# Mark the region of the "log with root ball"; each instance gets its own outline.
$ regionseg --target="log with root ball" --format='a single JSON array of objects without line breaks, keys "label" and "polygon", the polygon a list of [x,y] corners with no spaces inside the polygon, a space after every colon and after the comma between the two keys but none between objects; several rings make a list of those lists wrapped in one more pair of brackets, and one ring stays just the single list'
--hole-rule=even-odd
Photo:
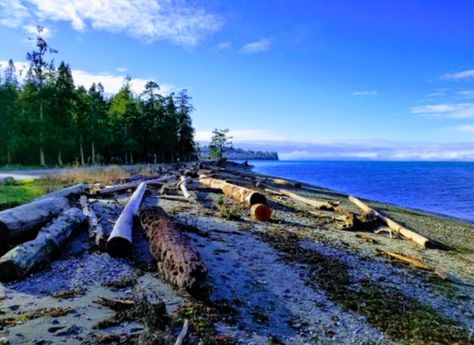
[{"label": "log with root ball", "polygon": [[[34,201],[30,203],[26,204],[0,212],[0,238],[1,242],[0,246],[5,249],[22,242],[33,239],[38,229],[70,207],[69,202],[65,197],[54,197],[52,198],[46,198]],[[2,250],[1,254],[5,253]]]},{"label": "log with root ball", "polygon": [[21,244],[12,249],[0,258],[0,280],[4,281],[8,281],[21,278],[31,272],[41,264],[50,260],[51,256],[58,252],[71,235],[73,231],[81,226],[85,221],[85,217],[81,211],[77,208],[71,208],[48,225],[42,228],[35,239]]},{"label": "log with root ball", "polygon": [[120,215],[115,224],[107,242],[107,251],[111,256],[118,257],[124,257],[130,255],[132,247],[132,235],[135,216],[136,216],[144,194],[146,190],[147,184],[146,182],[142,182],[131,196],[127,204]]},{"label": "log with root ball", "polygon": [[349,200],[365,212],[372,213],[378,217],[382,221],[392,230],[396,233],[401,235],[404,237],[413,241],[419,245],[426,248],[443,248],[444,246],[430,239],[402,226],[391,219],[383,215],[379,212],[373,209],[369,206],[357,198],[349,195]]},{"label": "log with root ball", "polygon": [[156,260],[158,271],[166,281],[196,297],[205,297],[207,294],[207,269],[198,253],[191,245],[186,237],[176,229],[163,209],[157,206],[140,210],[139,217],[140,223],[146,234],[150,243],[150,251]]},{"label": "log with root ball", "polygon": [[[209,187],[221,189],[225,195],[230,197],[246,205],[254,208],[252,212],[251,208],[251,215],[255,218],[262,221],[268,221],[271,216],[271,211],[267,204],[267,198],[262,194],[254,190],[229,183],[223,180],[216,179],[205,176],[201,176],[199,179],[200,183]],[[260,205],[257,207],[253,207],[253,205]]]}]

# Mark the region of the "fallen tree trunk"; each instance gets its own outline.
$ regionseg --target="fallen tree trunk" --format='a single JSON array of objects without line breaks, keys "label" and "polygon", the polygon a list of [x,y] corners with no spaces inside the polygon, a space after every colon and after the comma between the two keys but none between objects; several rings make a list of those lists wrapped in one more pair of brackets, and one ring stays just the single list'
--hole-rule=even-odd
[{"label": "fallen tree trunk", "polygon": [[115,224],[107,242],[107,251],[111,256],[122,257],[128,256],[131,252],[132,242],[132,234],[134,221],[147,186],[148,183],[142,182],[131,196],[127,204],[120,215]]},{"label": "fallen tree trunk", "polygon": [[95,212],[88,202],[87,197],[83,196],[79,200],[81,206],[83,210],[84,215],[88,218],[88,228],[89,238],[94,240],[95,245],[102,251],[104,250],[105,246],[105,242],[104,231],[97,216]]},{"label": "fallen tree trunk", "polygon": [[146,234],[149,239],[150,245],[150,251],[156,260],[158,272],[162,275],[165,280],[182,290],[184,290],[197,297],[204,297],[208,294],[207,285],[207,269],[198,253],[191,245],[186,237],[180,232],[176,230],[166,213],[162,208],[156,206],[147,208],[141,211],[139,215],[140,223]]},{"label": "fallen tree trunk", "polygon": [[437,243],[433,241],[428,238],[421,235],[412,230],[410,230],[402,226],[391,219],[383,215],[366,204],[357,198],[349,195],[349,200],[365,212],[374,214],[382,221],[392,230],[396,233],[401,235],[406,238],[411,240],[423,247],[428,248],[436,248],[441,247]]},{"label": "fallen tree trunk", "polygon": [[53,197],[61,197],[68,198],[79,195],[85,193],[89,190],[89,185],[87,184],[76,184],[76,185],[65,188],[36,198],[35,200],[40,200]]},{"label": "fallen tree trunk", "polygon": [[35,234],[36,230],[58,215],[66,209],[70,207],[68,200],[66,198],[57,197],[53,198],[49,198],[33,201],[33,202],[0,212],[0,237],[2,246],[11,246],[33,238]]},{"label": "fallen tree trunk", "polygon": [[342,202],[338,201],[318,201],[313,199],[307,198],[283,189],[278,190],[281,194],[291,198],[291,199],[299,201],[305,203],[314,207],[318,209],[325,210],[335,210],[335,208]]},{"label": "fallen tree trunk", "polygon": [[217,188],[222,190],[224,194],[232,198],[237,201],[241,202],[249,206],[257,204],[267,204],[267,200],[264,195],[248,188],[238,186],[234,184],[229,183],[225,181],[207,177],[200,177],[199,182],[209,187],[213,188]]},{"label": "fallen tree trunk", "polygon": [[185,176],[181,176],[180,179],[180,183],[179,181],[178,185],[182,192],[184,197],[187,199],[189,199],[191,196],[189,192],[188,193],[187,184],[187,179]]},{"label": "fallen tree trunk", "polygon": [[83,213],[77,208],[71,208],[62,215],[48,225],[42,228],[35,239],[19,245],[12,249],[0,258],[0,279],[6,281],[20,278],[25,276],[41,264],[50,260],[51,256],[60,249],[71,235],[73,231],[82,225],[85,220]]},{"label": "fallen tree trunk", "polygon": [[177,176],[171,175],[173,176],[168,176],[160,178],[151,179],[146,181],[136,181],[120,185],[109,187],[104,188],[98,191],[96,192],[101,195],[105,194],[118,192],[123,191],[128,189],[137,188],[141,183],[145,182],[148,184],[160,184],[167,181],[175,178]]}]

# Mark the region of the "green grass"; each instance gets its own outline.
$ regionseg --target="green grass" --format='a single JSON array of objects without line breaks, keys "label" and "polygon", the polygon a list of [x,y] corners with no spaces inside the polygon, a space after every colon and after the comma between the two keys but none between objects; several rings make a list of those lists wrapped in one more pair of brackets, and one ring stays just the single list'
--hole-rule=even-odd
[{"label": "green grass", "polygon": [[0,183],[0,210],[6,209],[12,207],[26,203],[39,196],[44,194],[44,187],[36,180],[24,180],[20,181],[17,181],[17,185],[5,185],[4,183]]}]

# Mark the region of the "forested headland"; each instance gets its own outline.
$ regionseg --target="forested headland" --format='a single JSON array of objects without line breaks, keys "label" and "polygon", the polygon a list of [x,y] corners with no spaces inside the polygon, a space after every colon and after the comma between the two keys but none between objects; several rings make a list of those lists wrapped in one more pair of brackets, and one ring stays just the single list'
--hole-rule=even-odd
[{"label": "forested headland", "polygon": [[99,164],[117,163],[122,164],[171,162],[192,160],[197,157],[191,115],[194,109],[191,103],[191,99],[186,90],[162,96],[158,83],[150,80],[141,93],[136,94],[132,91],[129,78],[125,79],[122,89],[114,95],[105,94],[103,86],[99,83],[93,84],[89,89],[75,85],[70,67],[66,62],[60,62],[57,68],[54,63],[54,54],[58,52],[51,48],[41,34],[42,28],[38,26],[38,35],[34,37],[35,49],[27,53],[27,59],[30,64],[26,75],[22,78],[17,71],[14,63],[11,59],[0,77],[0,165],[30,165],[53,166]]}]

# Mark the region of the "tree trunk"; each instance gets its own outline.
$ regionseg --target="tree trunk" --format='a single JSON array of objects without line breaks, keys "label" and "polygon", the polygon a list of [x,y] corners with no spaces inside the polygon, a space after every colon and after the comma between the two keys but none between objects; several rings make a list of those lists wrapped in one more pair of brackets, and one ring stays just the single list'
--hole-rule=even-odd
[{"label": "tree trunk", "polygon": [[185,176],[181,176],[180,179],[180,183],[179,181],[178,185],[182,192],[184,197],[187,199],[189,199],[191,196],[187,188],[187,180]]},{"label": "tree trunk", "polygon": [[278,191],[284,195],[291,198],[291,199],[299,201],[305,203],[314,207],[318,209],[325,210],[335,210],[335,208],[342,202],[338,201],[334,201],[330,200],[326,201],[320,201],[304,197],[297,194],[291,192],[287,190],[282,189]]},{"label": "tree trunk", "polygon": [[93,140],[91,144],[92,158],[92,164],[95,165],[96,163],[95,147],[95,144]]},{"label": "tree trunk", "polygon": [[93,240],[99,250],[103,251],[105,248],[105,244],[104,231],[96,214],[92,206],[89,205],[87,197],[83,195],[80,199],[80,204],[83,210],[84,215],[87,217],[88,221],[89,238]]},{"label": "tree trunk", "polygon": [[112,256],[121,257],[130,256],[132,244],[132,234],[134,221],[147,186],[146,182],[141,182],[138,187],[130,198],[115,224],[107,242],[107,252]]},{"label": "tree trunk", "polygon": [[60,149],[58,152],[58,165],[61,166],[63,165],[61,153]]},{"label": "tree trunk", "polygon": [[158,272],[162,275],[164,279],[182,290],[184,290],[196,297],[203,297],[207,295],[207,269],[198,253],[191,245],[186,237],[180,232],[176,230],[166,213],[161,207],[150,207],[141,211],[139,215],[140,223],[150,241],[150,251],[156,260]]},{"label": "tree trunk", "polygon": [[[109,187],[104,188],[98,191],[97,192],[97,193],[102,195],[104,194],[122,191],[125,190],[138,187],[143,181],[134,181],[136,182],[132,182],[120,185]],[[159,184],[175,178],[176,176],[173,175],[165,177],[146,180],[147,185],[148,184]]]},{"label": "tree trunk", "polygon": [[84,166],[85,164],[84,154],[83,145],[83,137],[81,133],[80,138],[80,153],[81,165]]},{"label": "tree trunk", "polygon": [[36,230],[69,207],[69,203],[66,198],[56,197],[46,198],[0,212],[0,237],[2,240],[0,246],[7,247],[31,239],[34,235]]},{"label": "tree trunk", "polygon": [[24,243],[17,246],[0,258],[0,279],[6,281],[16,279],[23,277],[32,271],[41,264],[50,260],[51,256],[60,249],[71,235],[73,231],[83,224],[85,218],[82,212],[77,208],[73,208],[68,210],[54,221],[40,230],[37,237],[33,240]]},{"label": "tree trunk", "polygon": [[10,166],[11,162],[11,155],[10,146],[8,143],[7,150],[7,165]]},{"label": "tree trunk", "polygon": [[45,166],[46,166],[45,160],[44,149],[43,144],[44,146],[44,135],[43,130],[44,132],[43,124],[44,126],[43,115],[43,103],[41,99],[40,102],[40,124],[39,128],[40,132],[40,143],[39,147],[40,161],[40,165],[44,167]]},{"label": "tree trunk", "polygon": [[88,191],[89,189],[89,185],[85,184],[77,184],[70,187],[65,188],[39,197],[33,200],[38,200],[50,198],[55,197],[70,198],[76,196],[77,196]]},{"label": "tree trunk", "polygon": [[222,190],[224,194],[232,198],[249,206],[256,204],[267,204],[267,200],[264,195],[248,188],[238,186],[227,182],[223,180],[216,179],[204,176],[199,177],[200,183],[212,188],[217,188]]}]

